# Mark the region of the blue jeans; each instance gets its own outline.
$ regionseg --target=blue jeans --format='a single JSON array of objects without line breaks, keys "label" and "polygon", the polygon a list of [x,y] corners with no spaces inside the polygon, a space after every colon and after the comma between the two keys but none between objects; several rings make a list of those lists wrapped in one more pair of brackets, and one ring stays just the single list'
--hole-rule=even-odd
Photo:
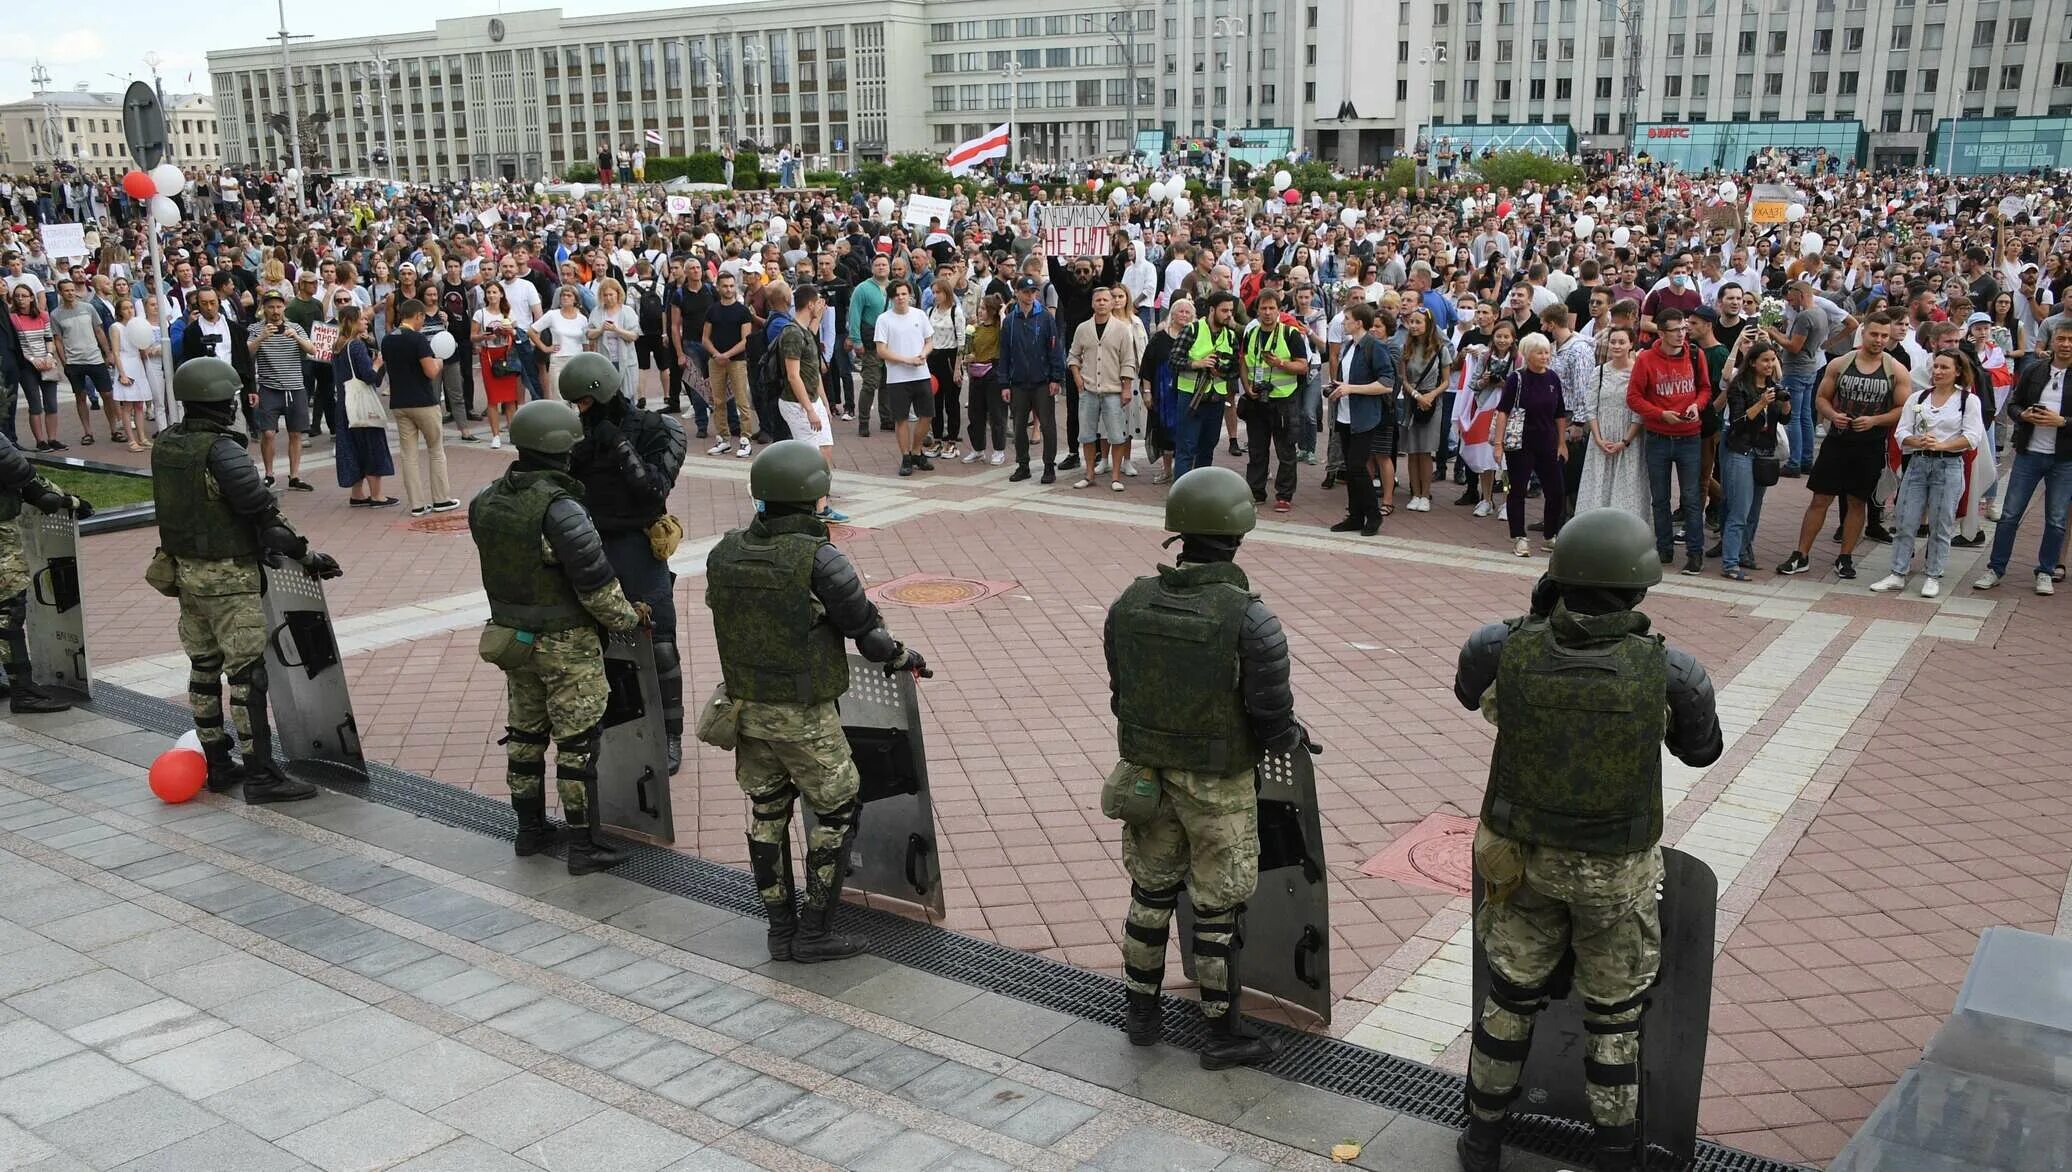
[{"label": "blue jeans", "polygon": [[1674,528],[1669,504],[1671,469],[1675,469],[1680,498],[1679,511],[1683,519],[1686,549],[1689,556],[1702,556],[1705,545],[1700,477],[1702,440],[1700,436],[1673,437],[1650,432],[1645,435],[1644,451],[1651,489],[1654,526],[1658,553],[1664,559],[1672,558],[1674,550]]},{"label": "blue jeans", "polygon": [[510,360],[518,366],[518,376],[527,402],[545,397],[539,379],[536,347],[526,331],[520,330],[515,335],[510,352]]},{"label": "blue jeans", "polygon": [[1754,453],[1722,448],[1718,471],[1723,491],[1725,519],[1722,540],[1723,567],[1731,568],[1752,559],[1753,540],[1758,528],[1766,487],[1756,484],[1753,474]]},{"label": "blue jeans", "polygon": [[2021,520],[2039,483],[2045,486],[2044,525],[2035,572],[2051,573],[2062,558],[2065,541],[2068,506],[2072,506],[2072,460],[2026,452],[2016,452],[1988,564],[1997,575],[2007,573]]},{"label": "blue jeans", "polygon": [[1917,530],[1925,517],[1931,527],[1923,570],[1930,579],[1942,577],[1951,541],[1955,534],[1955,509],[1964,492],[1964,473],[1962,457],[1934,457],[1917,454],[1908,459],[1898,492],[1897,509],[1890,528],[1893,535],[1892,574],[1906,577],[1913,561]]},{"label": "blue jeans", "polygon": [[1803,472],[1809,472],[1814,462],[1817,418],[1813,405],[1819,372],[1817,368],[1802,375],[1786,372],[1781,380],[1790,398],[1791,416],[1787,424],[1791,453],[1789,465]]},{"label": "blue jeans", "polygon": [[1194,468],[1212,466],[1224,417],[1223,405],[1227,401],[1223,396],[1208,397],[1198,411],[1189,412],[1183,399],[1175,431],[1175,449],[1173,476],[1175,480]]},{"label": "blue jeans", "polygon": [[1300,390],[1300,418],[1297,425],[1297,446],[1300,451],[1314,454],[1317,446],[1318,430],[1318,419],[1322,404],[1323,384],[1321,369],[1317,368],[1310,371]]}]

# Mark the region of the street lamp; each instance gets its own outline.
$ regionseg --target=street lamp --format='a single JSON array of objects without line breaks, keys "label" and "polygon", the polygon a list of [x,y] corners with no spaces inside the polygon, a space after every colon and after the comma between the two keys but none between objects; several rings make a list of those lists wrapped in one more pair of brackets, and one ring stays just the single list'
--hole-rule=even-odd
[{"label": "street lamp", "polygon": [[1237,96],[1238,62],[1241,50],[1240,41],[1249,34],[1246,17],[1216,17],[1212,23],[1212,37],[1228,37],[1230,42],[1223,155],[1222,196],[1227,199],[1231,193],[1230,164],[1231,152],[1237,139],[1237,131],[1234,125]]},{"label": "street lamp", "polygon": [[[1126,63],[1127,77],[1126,109],[1127,113],[1125,143],[1128,157],[1134,158],[1137,129],[1136,96],[1135,28],[1138,13],[1144,9],[1130,8],[1109,15],[1106,22],[1106,31],[1111,41],[1124,49]],[[1117,24],[1123,25],[1119,33]]]},{"label": "street lamp", "polygon": [[[744,90],[749,95],[747,105],[750,137],[756,140],[759,150],[764,140],[761,122],[753,96],[759,79],[759,67],[768,57],[760,42],[751,42],[744,45],[741,50],[744,79]],[[767,85],[763,89],[764,103],[768,102]]]},{"label": "street lamp", "polygon": [[1009,80],[1008,124],[1009,137],[1006,167],[1002,177],[1013,170],[1016,160],[1016,150],[1017,130],[1016,123],[1018,82],[1023,70],[1022,65],[1011,57],[1001,68],[1001,74]]},{"label": "street lamp", "polygon": [[[1432,70],[1447,62],[1447,51],[1444,45],[1421,47],[1416,58],[1418,64]],[[1434,94],[1440,82],[1438,78],[1428,76],[1424,87],[1425,111],[1423,122],[1429,123],[1433,120]],[[1415,140],[1422,136],[1423,132],[1420,126],[1414,124],[1411,128],[1413,143],[1414,182],[1417,189],[1422,190],[1427,167],[1417,164],[1415,154]],[[1430,156],[1431,143],[1426,140],[1427,160]]]}]

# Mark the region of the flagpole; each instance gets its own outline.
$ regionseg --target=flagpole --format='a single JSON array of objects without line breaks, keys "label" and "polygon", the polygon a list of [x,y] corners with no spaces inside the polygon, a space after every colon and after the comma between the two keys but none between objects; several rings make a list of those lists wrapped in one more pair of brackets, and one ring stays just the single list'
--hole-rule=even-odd
[{"label": "flagpole", "polygon": [[1016,161],[1016,141],[1017,87],[1022,68],[1020,62],[1011,60],[1003,66],[1003,73],[1009,80],[1008,129],[1007,160],[1005,174],[1013,172]]}]

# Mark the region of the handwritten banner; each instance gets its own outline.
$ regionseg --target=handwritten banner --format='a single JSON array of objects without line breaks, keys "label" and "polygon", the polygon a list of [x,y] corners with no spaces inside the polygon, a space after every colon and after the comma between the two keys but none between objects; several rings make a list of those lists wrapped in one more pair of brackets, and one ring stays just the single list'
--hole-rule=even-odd
[{"label": "handwritten banner", "polygon": [[1104,256],[1108,249],[1112,215],[1106,205],[1061,205],[1046,209],[1043,231],[1045,252],[1053,257]]}]

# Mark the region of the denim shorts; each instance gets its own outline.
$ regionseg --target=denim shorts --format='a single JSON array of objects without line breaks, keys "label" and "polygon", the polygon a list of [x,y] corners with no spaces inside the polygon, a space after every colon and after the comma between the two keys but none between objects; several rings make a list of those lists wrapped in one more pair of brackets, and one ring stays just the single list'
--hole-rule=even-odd
[{"label": "denim shorts", "polygon": [[64,373],[72,386],[75,396],[84,397],[92,408],[101,407],[101,396],[106,395],[112,398],[113,382],[110,367],[106,363],[66,364]]}]

